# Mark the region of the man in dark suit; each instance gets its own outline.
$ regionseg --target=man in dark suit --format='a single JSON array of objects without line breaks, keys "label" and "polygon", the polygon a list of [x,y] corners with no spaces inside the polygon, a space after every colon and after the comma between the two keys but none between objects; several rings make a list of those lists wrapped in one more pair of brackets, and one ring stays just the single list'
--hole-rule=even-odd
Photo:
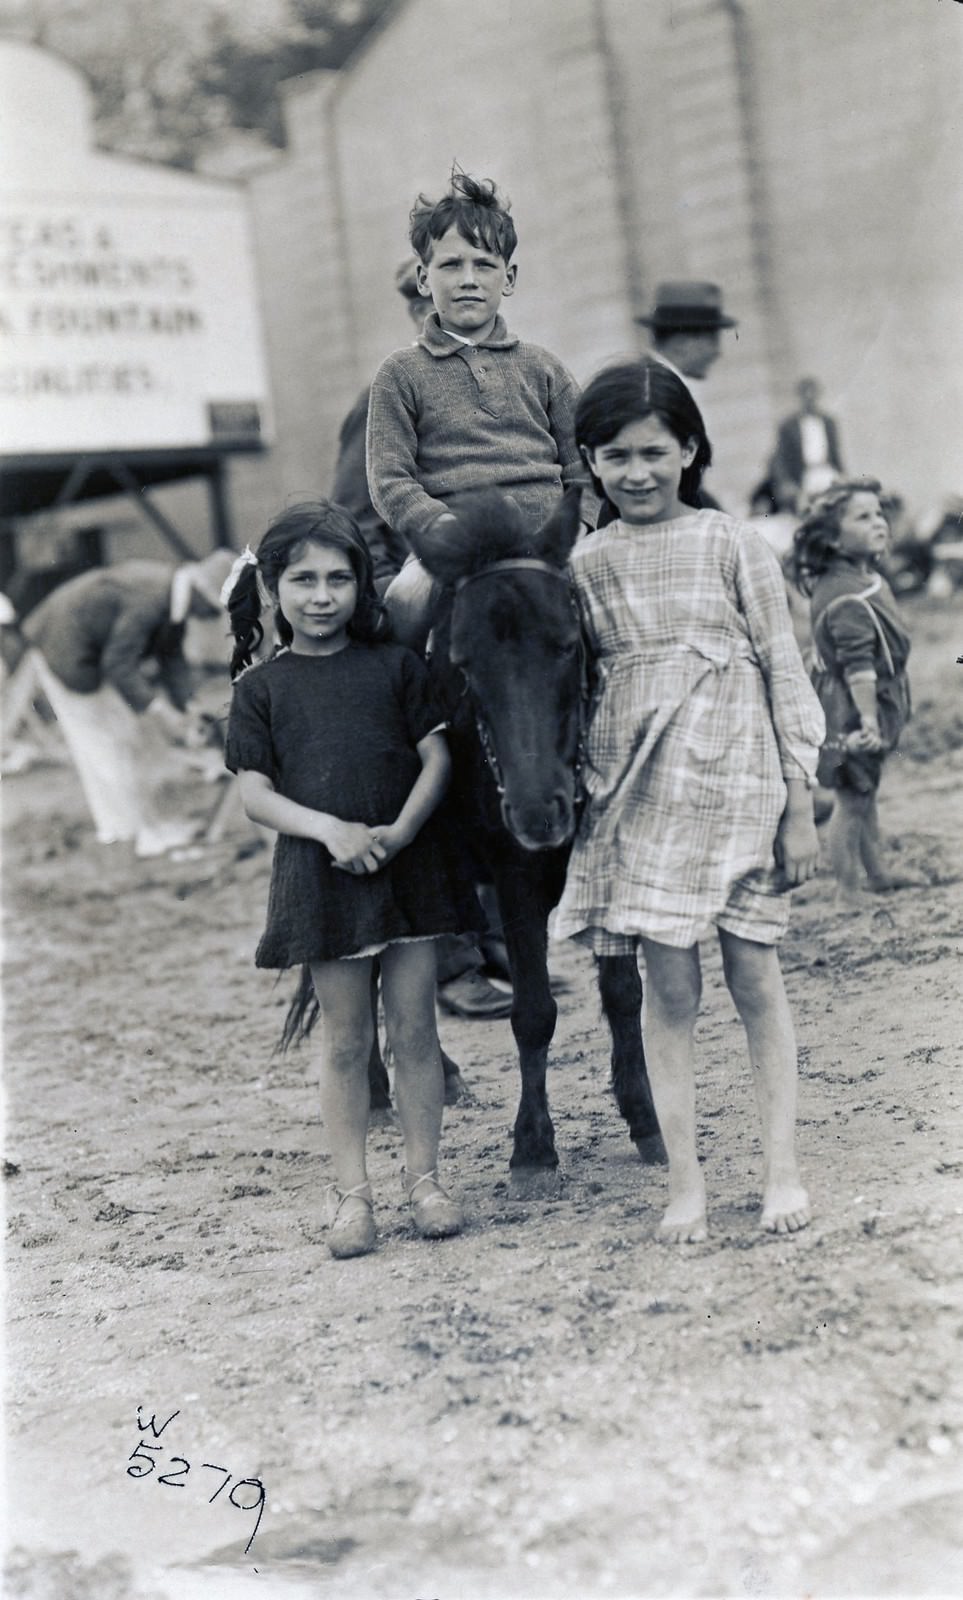
[{"label": "man in dark suit", "polygon": [[815,379],[806,377],[798,382],[799,409],[780,423],[776,447],[770,463],[769,477],[779,509],[796,513],[844,472],[837,425],[834,419],[819,408],[820,386]]}]

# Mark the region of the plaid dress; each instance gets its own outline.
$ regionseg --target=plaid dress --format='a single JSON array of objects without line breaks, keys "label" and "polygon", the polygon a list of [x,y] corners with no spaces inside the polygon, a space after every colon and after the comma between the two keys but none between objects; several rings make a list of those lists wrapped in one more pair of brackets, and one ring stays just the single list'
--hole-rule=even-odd
[{"label": "plaid dress", "polygon": [[587,734],[586,771],[587,803],[574,844],[563,895],[552,922],[553,936],[582,938],[600,955],[634,951],[639,935],[686,949],[716,926],[764,944],[778,941],[788,925],[789,896],[773,862],[773,842],[786,800],[785,778],[813,779],[825,726],[793,634],[782,575],[774,554],[756,530],[716,510],[705,510],[640,528],[617,521],[583,539],[572,554],[572,570],[597,647],[599,687]]}]

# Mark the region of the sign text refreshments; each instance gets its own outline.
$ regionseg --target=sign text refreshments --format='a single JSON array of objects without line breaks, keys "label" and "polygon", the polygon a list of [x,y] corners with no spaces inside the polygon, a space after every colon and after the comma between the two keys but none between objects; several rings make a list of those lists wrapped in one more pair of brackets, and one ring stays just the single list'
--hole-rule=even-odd
[{"label": "sign text refreshments", "polygon": [[229,192],[205,205],[117,194],[78,206],[0,203],[0,451],[13,455],[83,450],[189,447],[210,444],[212,406],[247,418],[249,442],[256,442],[267,402],[253,274],[241,197]]}]

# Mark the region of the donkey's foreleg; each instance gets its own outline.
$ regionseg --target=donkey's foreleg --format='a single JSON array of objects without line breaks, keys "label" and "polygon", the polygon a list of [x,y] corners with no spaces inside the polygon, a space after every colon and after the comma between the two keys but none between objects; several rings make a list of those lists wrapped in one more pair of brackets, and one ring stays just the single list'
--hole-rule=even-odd
[{"label": "donkey's foreleg", "polygon": [[[376,959],[372,965],[371,988],[372,1040],[367,1069],[369,1089],[369,1107],[376,1121],[392,1121],[393,1111],[388,1073],[383,1056],[379,1034],[379,1016],[378,997],[380,977],[379,963]],[[454,1105],[467,1094],[467,1086],[456,1062],[442,1049],[441,1053],[444,1076],[445,1105]],[[384,1113],[390,1114],[386,1120]]]},{"label": "donkey's foreleg", "polygon": [[553,1125],[549,1111],[546,1084],[548,1053],[556,1025],[557,1006],[550,989],[547,954],[547,915],[519,873],[497,883],[498,896],[512,976],[513,992],[511,1023],[518,1050],[521,1079],[521,1095],[514,1128],[514,1144],[510,1164],[512,1169],[554,1169],[558,1164]]},{"label": "donkey's foreleg", "polygon": [[612,1086],[621,1114],[628,1124],[631,1137],[644,1162],[661,1164],[666,1158],[650,1088],[645,1061],[641,1024],[643,989],[636,956],[634,955],[598,957],[596,961],[601,1002],[612,1036]]},{"label": "donkey's foreleg", "polygon": [[391,1111],[392,1107],[388,1074],[382,1055],[378,1024],[378,1007],[380,964],[376,959],[372,964],[370,988],[370,1001],[373,1029],[367,1070],[369,1089],[369,1105],[372,1112]]}]

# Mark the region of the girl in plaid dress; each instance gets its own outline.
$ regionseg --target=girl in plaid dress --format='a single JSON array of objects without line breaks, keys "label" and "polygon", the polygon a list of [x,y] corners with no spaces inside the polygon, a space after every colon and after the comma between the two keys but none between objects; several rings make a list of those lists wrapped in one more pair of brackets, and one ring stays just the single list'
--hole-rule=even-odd
[{"label": "girl in plaid dress", "polygon": [[692,509],[711,450],[699,411],[682,379],[653,359],[605,368],[585,390],[576,413],[576,435],[596,485],[617,518],[576,545],[571,565],[597,652],[599,686],[587,737],[587,802],[552,931],[587,942],[598,956],[643,951],[647,978],[646,1045],[653,1094],[669,1158],[669,1204],[659,1231],[670,1240],[703,1240],[707,1234],[705,1187],[696,1149],[693,1043],[701,986],[698,941],[717,928],[727,985],[746,1029],[761,1116],[765,1166],[761,1223],[767,1230],[790,1233],[806,1225],[811,1214],[795,1158],[796,1046],[776,948],[789,920],[789,889],[815,873],[818,855],[811,790],[825,724],[794,639],[781,570],[758,532],[718,510]]}]

